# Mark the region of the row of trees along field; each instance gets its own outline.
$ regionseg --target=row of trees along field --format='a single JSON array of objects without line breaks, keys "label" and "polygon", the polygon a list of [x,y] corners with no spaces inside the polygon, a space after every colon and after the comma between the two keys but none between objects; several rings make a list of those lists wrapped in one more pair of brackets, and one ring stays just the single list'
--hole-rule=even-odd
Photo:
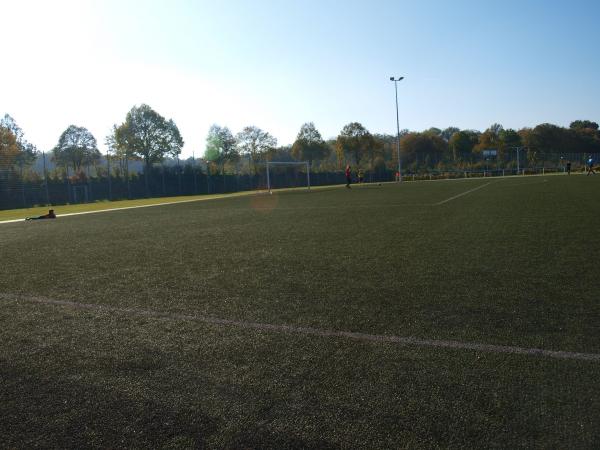
[{"label": "row of trees along field", "polygon": [[[485,150],[496,150],[492,163],[500,167],[510,167],[515,164],[514,155],[517,149],[523,151],[523,163],[532,165],[560,163],[560,159],[582,161],[586,155],[600,153],[600,133],[598,123],[587,120],[575,120],[568,128],[546,123],[518,130],[506,129],[495,123],[483,132],[449,127],[445,129],[433,128],[420,132],[405,130],[401,132],[400,146],[404,171],[412,172],[431,170],[469,170],[491,164],[483,156]],[[228,127],[213,125],[209,130],[203,155],[206,166],[211,173],[257,173],[263,161],[309,161],[313,171],[339,171],[346,163],[371,171],[395,170],[397,166],[396,136],[372,133],[358,122],[346,124],[336,138],[325,140],[312,121],[301,126],[295,142],[289,146],[277,146],[277,140],[269,133],[255,126],[248,126],[235,135]],[[109,151],[103,156],[98,149],[96,138],[84,127],[70,125],[60,136],[57,144],[51,151],[51,161],[56,166],[51,176],[66,177],[106,176],[106,169],[102,167],[101,160],[108,161],[114,166],[112,176],[129,176],[129,160],[143,161],[146,185],[151,166],[169,159],[178,161],[184,142],[175,121],[166,119],[147,105],[134,106],[128,113],[123,123],[114,126],[105,140]],[[29,169],[41,153],[24,138],[24,133],[12,117],[6,114],[0,123],[0,177],[12,173],[24,177],[33,172]]]}]

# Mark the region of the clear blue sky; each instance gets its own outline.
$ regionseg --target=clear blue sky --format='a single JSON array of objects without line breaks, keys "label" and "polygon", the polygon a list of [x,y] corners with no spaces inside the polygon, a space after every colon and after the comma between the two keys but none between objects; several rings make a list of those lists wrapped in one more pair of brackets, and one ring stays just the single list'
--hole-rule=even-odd
[{"label": "clear blue sky", "polygon": [[126,112],[135,104],[146,103],[179,125],[186,143],[184,155],[203,154],[207,129],[214,123],[230,127],[235,134],[247,125],[257,125],[277,137],[280,144],[291,144],[303,122],[313,121],[325,138],[335,137],[346,123],[357,120],[374,133],[395,133],[394,85],[388,78],[393,75],[407,77],[399,85],[400,127],[415,130],[449,126],[483,130],[495,121],[513,129],[549,122],[564,126],[577,119],[600,120],[600,51],[600,2],[539,0],[473,1],[292,1],[93,0],[0,0],[3,16],[0,36],[5,44],[3,66],[0,70],[0,114],[10,113],[24,129],[27,138],[42,150],[53,148],[63,130],[70,124],[88,127],[102,145],[113,124],[123,122]]}]

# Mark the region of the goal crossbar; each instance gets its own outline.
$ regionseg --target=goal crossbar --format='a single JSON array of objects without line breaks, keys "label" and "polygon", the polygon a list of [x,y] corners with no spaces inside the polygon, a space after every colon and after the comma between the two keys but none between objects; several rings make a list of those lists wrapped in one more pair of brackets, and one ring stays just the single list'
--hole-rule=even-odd
[{"label": "goal crossbar", "polygon": [[286,165],[302,165],[306,166],[307,182],[307,187],[310,191],[310,165],[308,161],[296,162],[267,161],[266,164],[267,179],[267,183],[268,191],[272,194],[272,190],[270,176],[270,165],[277,165],[281,166]]}]

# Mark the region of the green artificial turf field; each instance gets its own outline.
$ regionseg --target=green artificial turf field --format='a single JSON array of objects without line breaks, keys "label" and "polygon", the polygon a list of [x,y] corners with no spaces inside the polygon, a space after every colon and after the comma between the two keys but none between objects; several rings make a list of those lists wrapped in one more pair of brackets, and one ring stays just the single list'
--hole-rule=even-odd
[{"label": "green artificial turf field", "polygon": [[600,447],[600,270],[599,265],[600,177],[538,176],[358,186],[238,197],[67,217],[54,220],[0,224],[1,275],[0,280],[0,421],[1,447],[34,447],[387,448],[455,447],[592,448]]}]

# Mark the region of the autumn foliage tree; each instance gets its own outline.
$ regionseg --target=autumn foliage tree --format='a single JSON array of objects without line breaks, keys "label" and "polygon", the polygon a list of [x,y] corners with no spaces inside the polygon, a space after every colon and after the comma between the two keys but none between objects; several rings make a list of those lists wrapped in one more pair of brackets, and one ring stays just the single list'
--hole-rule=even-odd
[{"label": "autumn foliage tree", "polygon": [[422,133],[409,133],[401,138],[400,145],[402,152],[407,161],[411,161],[416,164],[423,163],[429,165],[434,165],[442,160],[447,148],[447,142],[439,135],[427,131]]},{"label": "autumn foliage tree", "polygon": [[370,132],[361,124],[357,122],[353,122],[344,126],[337,138],[336,143],[336,151],[338,155],[338,161],[341,162],[347,159],[353,160],[356,165],[360,165],[362,158],[368,155],[369,150],[375,143],[374,139]]},{"label": "autumn foliage tree", "polygon": [[236,161],[239,157],[239,153],[236,147],[237,141],[228,127],[223,127],[215,124],[210,127],[206,140],[206,147],[204,156],[207,161],[217,164],[222,175],[224,175],[225,163]]},{"label": "autumn foliage tree", "polygon": [[472,130],[462,130],[454,133],[450,138],[448,144],[451,151],[453,161],[455,162],[469,158],[472,155],[473,149],[479,142],[479,133]]},{"label": "autumn foliage tree", "polygon": [[252,162],[253,173],[256,173],[256,164],[261,157],[277,146],[277,139],[267,132],[255,126],[247,126],[236,136],[237,145],[239,149],[239,153],[249,155]]},{"label": "autumn foliage tree", "polygon": [[6,114],[0,121],[0,127],[7,129],[14,135],[18,150],[18,154],[12,163],[21,167],[29,165],[35,161],[37,154],[36,147],[25,139],[23,131],[13,118],[8,114]]},{"label": "autumn foliage tree", "polygon": [[307,160],[311,166],[315,160],[321,160],[327,157],[330,152],[330,148],[323,139],[320,133],[315,126],[313,122],[309,122],[302,125],[296,139],[291,148],[291,153],[294,158],[298,160]]},{"label": "autumn foliage tree", "polygon": [[0,170],[5,170],[9,168],[13,165],[17,158],[19,154],[19,148],[17,144],[16,136],[12,133],[10,129],[0,126]]},{"label": "autumn foliage tree", "polygon": [[184,142],[178,128],[172,119],[166,119],[146,104],[134,107],[128,112],[125,121],[114,129],[115,145],[119,148],[142,159],[145,165],[144,175],[145,181],[146,195],[149,195],[149,172],[153,163],[162,161],[165,156],[178,156],[181,152]]},{"label": "autumn foliage tree", "polygon": [[57,144],[53,150],[53,159],[57,164],[67,168],[72,168],[75,173],[79,173],[83,167],[100,159],[100,153],[97,147],[97,141],[90,131],[83,127],[79,127],[71,124],[61,135]]}]

